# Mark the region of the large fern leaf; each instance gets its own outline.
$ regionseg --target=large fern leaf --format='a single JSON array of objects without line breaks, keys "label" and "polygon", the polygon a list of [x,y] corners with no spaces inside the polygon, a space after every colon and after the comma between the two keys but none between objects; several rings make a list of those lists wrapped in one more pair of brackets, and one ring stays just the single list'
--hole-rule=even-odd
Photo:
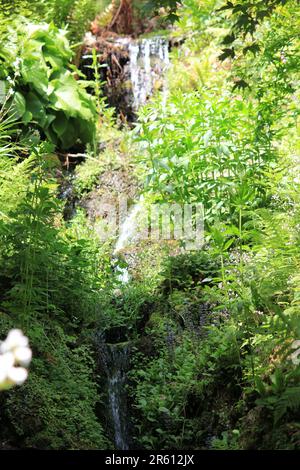
[{"label": "large fern leaf", "polygon": [[290,387],[285,390],[277,402],[275,406],[274,417],[274,424],[277,424],[282,417],[289,411],[296,411],[300,410],[300,386],[296,387]]}]

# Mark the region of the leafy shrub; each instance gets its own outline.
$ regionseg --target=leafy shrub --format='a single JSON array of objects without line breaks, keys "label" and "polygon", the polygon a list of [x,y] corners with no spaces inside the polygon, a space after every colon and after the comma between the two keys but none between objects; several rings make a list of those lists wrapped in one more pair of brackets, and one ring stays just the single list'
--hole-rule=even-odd
[{"label": "leafy shrub", "polygon": [[73,337],[68,336],[58,327],[50,326],[44,329],[45,334],[41,335],[41,324],[32,322],[31,333],[35,356],[30,372],[27,384],[14,393],[7,394],[6,404],[3,419],[9,420],[14,436],[21,447],[30,447],[42,449],[99,449],[108,447],[108,443],[104,437],[102,428],[95,414],[95,408],[99,396],[93,373],[95,366],[89,346],[85,345],[77,346]]},{"label": "leafy shrub", "polygon": [[216,257],[209,251],[201,251],[193,253],[177,255],[176,257],[170,257],[165,263],[162,274],[165,278],[163,285],[167,290],[178,289],[190,289],[200,284],[201,285],[209,284],[217,274],[219,267]]},{"label": "leafy shrub", "polygon": [[146,191],[152,193],[159,201],[184,203],[203,202],[206,220],[211,221],[218,217],[226,217],[234,214],[235,200],[246,196],[249,202],[259,205],[265,200],[262,176],[272,161],[276,160],[277,156],[272,146],[269,133],[262,128],[256,131],[257,116],[261,109],[255,104],[246,102],[238,97],[232,96],[227,92],[220,98],[212,91],[200,93],[174,93],[165,110],[151,105],[140,112],[140,120],[136,128],[137,138],[141,143],[141,153],[140,162],[145,165],[146,175]]},{"label": "leafy shrub", "polygon": [[[90,237],[84,238],[78,227],[65,227],[61,216],[62,204],[55,196],[57,187],[51,176],[51,164],[46,154],[54,148],[48,144],[43,144],[38,150],[34,149],[30,158],[20,163],[8,158],[0,160],[1,171],[0,200],[4,205],[0,220],[1,305],[4,312],[0,316],[0,337],[4,336],[8,328],[14,326],[22,327],[29,337],[32,345],[34,358],[26,386],[12,393],[3,394],[0,419],[5,424],[0,433],[1,440],[7,440],[17,446],[59,449],[95,449],[109,446],[95,412],[98,396],[90,330],[97,311],[98,290],[103,281],[99,248]],[[15,185],[10,184],[13,178]]]},{"label": "leafy shrub", "polygon": [[70,33],[70,42],[77,43],[83,39],[83,36],[88,27],[89,22],[93,19],[98,9],[101,5],[100,0],[13,0],[15,1],[0,0],[0,15],[1,27],[8,18],[11,23],[11,19],[18,16],[23,16],[37,23],[41,21],[54,22],[56,26],[60,27],[68,25]]},{"label": "leafy shrub", "polygon": [[[160,344],[158,355],[155,359],[150,360],[140,355],[136,356],[136,366],[129,375],[135,385],[132,392],[134,399],[134,406],[138,411],[135,417],[138,443],[147,449],[162,449],[185,448],[192,434],[191,422],[185,419],[185,408],[187,404],[187,397],[191,389],[196,384],[196,360],[195,351],[191,342],[187,336],[176,344],[164,345]],[[158,333],[156,324],[154,335]]]},{"label": "leafy shrub", "polygon": [[[83,39],[85,33],[89,28],[90,23],[94,18],[101,6],[101,0],[72,0],[72,4],[69,10],[65,21],[68,25],[70,41],[74,43]],[[51,20],[56,22],[55,15],[55,9],[54,7]],[[61,3],[61,1],[56,1],[56,3]]]}]

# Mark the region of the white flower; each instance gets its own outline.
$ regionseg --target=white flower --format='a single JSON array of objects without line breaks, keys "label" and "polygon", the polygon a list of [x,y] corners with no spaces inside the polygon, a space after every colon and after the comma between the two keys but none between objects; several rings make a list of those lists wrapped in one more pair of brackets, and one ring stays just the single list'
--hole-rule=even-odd
[{"label": "white flower", "polygon": [[23,335],[22,331],[18,329],[14,329],[9,332],[9,333],[6,340],[0,344],[0,353],[5,353],[13,350],[20,347],[27,347],[29,342],[27,338]]},{"label": "white flower", "polygon": [[9,370],[8,377],[8,381],[12,383],[12,385],[16,384],[17,385],[21,385],[24,383],[28,376],[28,370],[22,367],[13,367]]},{"label": "white flower", "polygon": [[22,62],[20,57],[17,57],[15,61],[13,62],[12,66],[15,68],[19,68],[19,67],[21,63]]},{"label": "white flower", "polygon": [[285,56],[283,55],[285,54],[281,54],[281,58],[280,56],[281,60],[282,63],[287,63],[287,60]]},{"label": "white flower", "polygon": [[22,366],[26,367],[30,364],[32,357],[32,352],[30,348],[28,347],[19,347],[14,350],[14,355],[16,362]]},{"label": "white flower", "polygon": [[17,329],[13,329],[9,333],[5,341],[0,343],[0,390],[8,389],[15,385],[20,385],[24,383],[27,378],[28,374],[26,367],[30,364],[32,357],[32,352],[28,345],[29,343],[28,338],[24,336],[21,330]]},{"label": "white flower", "polygon": [[14,93],[14,89],[13,88],[9,88],[7,94],[7,98],[10,98]]},{"label": "white flower", "polygon": [[14,365],[15,360],[14,357],[13,353],[9,352],[3,355],[0,355],[0,383],[5,382],[5,381],[7,378],[9,371]]}]

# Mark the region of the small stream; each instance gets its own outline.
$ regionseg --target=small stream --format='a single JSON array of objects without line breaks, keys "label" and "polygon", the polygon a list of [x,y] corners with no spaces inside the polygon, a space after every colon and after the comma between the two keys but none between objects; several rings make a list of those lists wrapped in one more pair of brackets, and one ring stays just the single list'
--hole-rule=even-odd
[{"label": "small stream", "polygon": [[109,412],[113,428],[114,441],[116,449],[121,450],[129,450],[129,421],[127,409],[126,384],[126,375],[129,365],[129,342],[113,344],[103,342],[100,347],[101,361],[104,366],[107,378],[107,384]]},{"label": "small stream", "polygon": [[170,65],[169,51],[170,47],[170,41],[168,37],[156,36],[145,38],[134,39],[129,36],[114,37],[104,44],[95,36],[88,32],[85,39],[85,47],[81,66],[89,81],[94,79],[93,71],[91,69],[92,60],[91,58],[92,50],[96,48],[98,50],[101,64],[101,78],[105,84],[104,89],[108,104],[112,107],[116,109],[118,114],[132,123],[136,120],[137,112],[141,106],[145,105],[156,91],[160,91],[162,95],[162,100],[164,104],[167,98],[168,90],[166,78],[166,73]]},{"label": "small stream", "polygon": [[115,442],[116,448],[122,450],[128,450],[129,446],[127,441],[126,422],[122,419],[121,408],[122,403],[120,390],[122,389],[125,381],[125,376],[120,369],[117,369],[115,374],[108,379],[109,396],[110,406],[110,410],[112,414],[114,426]]},{"label": "small stream", "polygon": [[139,222],[142,216],[143,206],[144,199],[141,196],[139,202],[135,204],[125,219],[121,227],[119,235],[113,254],[114,259],[115,263],[115,272],[116,272],[118,281],[123,284],[127,284],[130,280],[130,275],[128,269],[125,267],[120,267],[118,260],[118,254],[131,243],[139,232]]},{"label": "small stream", "polygon": [[[123,329],[112,335],[108,331],[108,336],[102,332],[96,333],[96,338],[102,386],[106,387],[106,405],[104,413],[108,420],[109,433],[112,437],[116,450],[130,450],[130,411],[128,405],[126,386],[128,372],[130,365],[130,342],[126,341],[127,336]],[[129,95],[125,97],[134,116],[140,107],[148,101],[156,90],[160,90],[164,100],[167,95],[167,90],[165,74],[169,66],[169,43],[168,39],[157,37],[147,39],[135,40],[125,37],[114,40],[127,50],[129,59],[124,68],[124,80],[130,80],[131,85],[126,91]],[[130,282],[131,277],[127,268],[121,266],[119,255],[134,241],[139,232],[139,224],[142,218],[144,201],[142,196],[139,201],[132,207],[122,224],[112,255],[116,278],[120,284],[124,286]],[[66,201],[64,216],[66,220],[71,220],[75,214],[77,201],[74,197],[74,173],[68,172],[63,181],[59,198]]]},{"label": "small stream", "polygon": [[[124,78],[131,81],[131,86],[128,90],[128,95],[127,99],[130,103],[131,108],[134,113],[147,102],[156,90],[160,90],[166,99],[167,89],[165,78],[165,73],[169,66],[169,40],[160,37],[138,40],[132,40],[131,38],[121,37],[115,41],[127,50],[129,59],[125,67]],[[108,338],[100,334],[97,341],[101,371],[106,374],[107,394],[107,406],[116,450],[128,450],[130,446],[130,414],[128,409],[126,387],[127,375],[130,365],[130,342],[124,342],[124,337]],[[130,283],[130,276],[128,270],[119,266],[118,255],[134,238],[138,228],[138,222],[143,205],[143,198],[141,197],[139,202],[132,208],[122,225],[113,253],[113,259],[117,280],[124,285]]]},{"label": "small stream", "polygon": [[129,61],[131,84],[132,82],[133,104],[134,110],[138,110],[140,106],[144,105],[151,96],[152,96],[156,89],[160,88],[165,96],[167,91],[166,82],[164,75],[169,66],[169,43],[168,39],[157,37],[146,39],[139,41],[131,41],[129,44],[129,51],[130,63]]}]

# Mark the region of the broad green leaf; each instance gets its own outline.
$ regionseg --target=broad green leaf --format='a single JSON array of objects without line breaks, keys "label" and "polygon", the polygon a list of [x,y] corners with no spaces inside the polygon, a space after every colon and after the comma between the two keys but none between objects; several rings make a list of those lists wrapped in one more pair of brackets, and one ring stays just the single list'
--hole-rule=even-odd
[{"label": "broad green leaf", "polygon": [[[59,136],[59,139],[61,143],[61,147],[64,149],[67,149],[73,146],[76,142],[78,137],[79,137],[75,127],[71,121],[70,119],[67,123],[67,124],[66,128],[63,134]],[[55,131],[53,128],[53,123],[51,127],[55,133]]]},{"label": "broad green leaf", "polygon": [[68,124],[68,120],[65,114],[63,113],[58,113],[58,114],[54,121],[53,119],[52,125],[53,129],[60,138],[65,132],[67,128]]},{"label": "broad green leaf", "polygon": [[32,85],[35,90],[42,96],[47,93],[48,81],[47,72],[36,66],[36,62],[31,61],[27,61],[27,63],[23,65],[22,72],[22,77],[26,83]]},{"label": "broad green leaf", "polygon": [[33,117],[32,113],[30,111],[26,111],[23,116],[22,118],[22,122],[25,124],[28,124],[31,120],[32,122]]},{"label": "broad green leaf", "polygon": [[47,122],[47,118],[45,105],[44,104],[40,98],[35,94],[33,92],[29,92],[27,95],[26,100],[26,107],[27,111],[31,112],[33,118],[41,127],[45,127]]}]

